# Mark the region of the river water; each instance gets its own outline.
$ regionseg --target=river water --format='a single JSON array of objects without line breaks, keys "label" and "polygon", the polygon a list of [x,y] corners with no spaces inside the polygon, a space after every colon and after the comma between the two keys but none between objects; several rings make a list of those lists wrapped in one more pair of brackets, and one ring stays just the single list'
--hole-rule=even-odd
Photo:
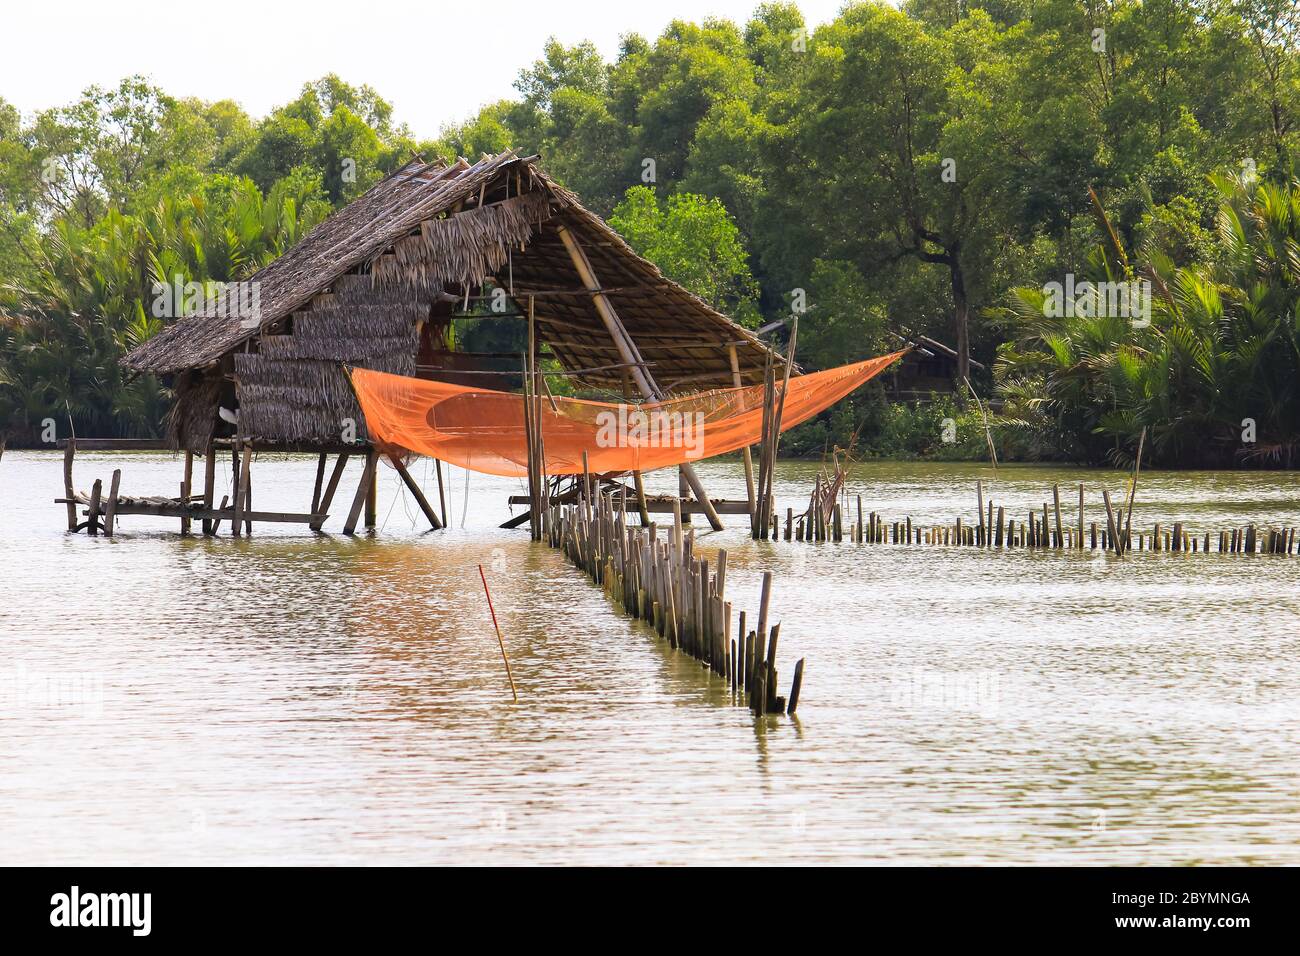
[{"label": "river water", "polygon": [[[251,540],[180,538],[177,520],[124,517],[114,540],[66,534],[59,453],[7,451],[0,466],[0,863],[982,863],[1017,864],[1300,863],[1300,557],[1136,553],[1121,561],[1098,554],[750,541],[743,516],[716,535],[697,530],[699,549],[728,548],[730,600],[754,614],[762,570],[774,570],[773,620],[781,620],[781,693],[799,656],[808,659],[798,716],[755,721],[713,677],[613,610],[596,586],[525,532],[498,530],[523,482],[452,471],[447,492],[454,529],[425,534],[393,471],[382,471],[378,534],[347,538],[338,533],[360,469],[349,467],[324,537],[290,525],[258,525]],[[1088,483],[1089,519],[1104,518],[1099,488],[1122,492],[1124,475],[1039,467],[869,463],[854,465],[848,490],[890,520],[974,521],[976,477],[1019,519],[1061,483],[1072,515],[1079,480]],[[1133,523],[1187,521],[1193,531],[1300,520],[1296,474],[1144,473]],[[78,487],[123,469],[123,494],[172,494],[180,481],[180,461],[167,454],[80,453]],[[314,459],[262,456],[253,469],[257,509],[306,511]],[[777,504],[801,510],[816,466],[786,462],[777,473]],[[521,697],[513,705],[476,567],[484,564]],[[699,466],[711,494],[743,498],[743,475],[735,462]],[[436,502],[436,488],[422,461],[413,468]]]}]

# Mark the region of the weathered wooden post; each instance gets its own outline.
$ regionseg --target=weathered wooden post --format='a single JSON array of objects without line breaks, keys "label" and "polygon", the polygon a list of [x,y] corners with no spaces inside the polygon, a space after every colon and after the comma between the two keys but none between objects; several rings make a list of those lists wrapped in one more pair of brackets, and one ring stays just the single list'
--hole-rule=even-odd
[{"label": "weathered wooden post", "polygon": [[251,443],[245,443],[242,452],[242,458],[237,459],[240,463],[238,474],[238,481],[234,503],[234,516],[232,534],[236,537],[241,536],[241,526],[243,522],[249,488],[249,474],[251,466],[252,448]]},{"label": "weathered wooden post", "polygon": [[89,501],[89,509],[87,529],[90,536],[97,536],[99,532],[99,515],[102,487],[101,479],[95,479]]},{"label": "weathered wooden post", "polygon": [[115,517],[121,477],[121,469],[114,469],[112,476],[109,497],[105,507],[105,514],[104,529],[106,537],[112,537],[114,533]]},{"label": "weathered wooden post", "polygon": [[[188,512],[191,494],[193,470],[193,452],[187,448],[184,453],[184,474],[180,492],[181,506]],[[181,536],[187,536],[191,530],[191,519],[187,514],[181,518]]]},{"label": "weathered wooden post", "polygon": [[70,435],[65,447],[63,463],[63,471],[68,527],[69,531],[76,532],[78,525],[78,519],[76,497],[73,480],[73,463],[75,455],[76,445],[75,435]]},{"label": "weathered wooden post", "polygon": [[[210,512],[213,508],[215,485],[216,457],[216,449],[210,440],[205,453],[205,466],[203,506],[206,512]],[[212,535],[214,526],[211,517],[205,517],[202,522],[201,527],[203,535]]]}]

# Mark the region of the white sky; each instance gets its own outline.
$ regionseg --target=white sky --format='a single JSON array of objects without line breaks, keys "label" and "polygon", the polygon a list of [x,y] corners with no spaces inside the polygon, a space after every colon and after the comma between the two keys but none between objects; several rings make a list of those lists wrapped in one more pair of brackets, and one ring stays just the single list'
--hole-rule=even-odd
[{"label": "white sky", "polygon": [[[397,122],[407,122],[417,138],[433,137],[443,124],[467,119],[484,103],[513,95],[512,83],[519,70],[537,59],[549,34],[566,44],[591,39],[609,60],[617,53],[619,35],[635,31],[653,40],[673,18],[697,21],[714,14],[744,25],[759,0],[644,0],[620,3],[600,0],[502,0],[495,2],[412,2],[408,0],[285,2],[278,0],[223,0],[202,3],[178,0],[7,0],[0,9],[0,96],[27,113],[72,102],[89,84],[114,85],[124,76],[141,72],[171,95],[235,100],[256,117],[294,98],[304,83],[333,71],[354,85],[369,84],[394,105]],[[833,19],[844,0],[798,0],[810,28]]]}]

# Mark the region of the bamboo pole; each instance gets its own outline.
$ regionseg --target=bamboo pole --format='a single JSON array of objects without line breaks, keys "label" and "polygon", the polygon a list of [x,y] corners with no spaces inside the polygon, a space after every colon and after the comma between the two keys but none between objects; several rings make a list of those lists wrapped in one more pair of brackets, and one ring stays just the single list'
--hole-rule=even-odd
[{"label": "bamboo pole", "polygon": [[[1117,548],[1116,524],[1112,508],[1110,497],[1107,489],[1103,488],[1103,497],[1107,512],[1107,523],[1109,539],[1109,544],[1111,548]],[[1116,552],[1122,556],[1122,552]]]},{"label": "bamboo pole", "polygon": [[1054,510],[1056,541],[1056,548],[1061,549],[1065,548],[1062,520],[1059,485],[1054,483],[1053,488]]},{"label": "bamboo pole", "polygon": [[[747,500],[751,516],[753,515],[756,504],[755,482],[752,455],[750,446],[745,446],[742,450],[742,457],[746,480]],[[731,343],[728,347],[729,359],[731,367],[734,387],[739,388],[743,387],[743,380],[741,374],[735,345]]]},{"label": "bamboo pole", "polygon": [[769,449],[774,397],[774,375],[770,352],[765,360],[763,398],[761,418],[759,462],[757,495],[755,508],[751,514],[751,536],[757,541],[765,537],[764,518],[767,508],[764,498],[766,486],[766,477],[769,466]]},{"label": "bamboo pole", "polygon": [[770,441],[769,464],[762,499],[765,513],[764,518],[772,511],[773,475],[779,448],[782,421],[792,368],[795,359],[799,319],[798,313],[793,313],[792,318],[791,334],[785,359],[785,368],[781,392],[774,411],[774,419]]},{"label": "bamboo pole", "polygon": [[1131,532],[1131,523],[1133,508],[1140,468],[1140,464],[1144,446],[1146,431],[1145,425],[1140,435],[1137,455],[1135,459],[1133,476],[1131,482],[1124,536],[1126,548],[1128,544],[1128,539]]},{"label": "bamboo pole", "polygon": [[1077,545],[1079,549],[1084,549],[1084,484],[1080,482],[1078,492],[1078,511],[1077,534],[1078,540]]}]

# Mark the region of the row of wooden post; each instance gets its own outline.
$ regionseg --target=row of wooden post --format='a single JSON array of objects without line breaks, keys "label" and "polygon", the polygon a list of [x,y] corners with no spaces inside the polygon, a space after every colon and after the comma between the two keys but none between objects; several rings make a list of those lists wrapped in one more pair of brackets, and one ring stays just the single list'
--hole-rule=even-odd
[{"label": "row of wooden post", "polygon": [[675,506],[673,525],[661,536],[657,524],[628,524],[626,490],[622,492],[616,505],[613,495],[591,496],[588,480],[577,503],[548,505],[546,541],[582,570],[628,613],[649,623],[675,649],[693,656],[729,684],[734,694],[742,696],[757,716],[796,712],[805,662],[801,658],[796,665],[788,701],[776,693],[778,678],[776,661],[780,624],[768,625],[772,580],[771,572],[764,573],[756,625],[748,630],[746,612],[740,612],[736,637],[732,637],[732,603],[726,599],[727,552],[719,550],[715,569],[695,552],[694,531],[684,526],[679,503]]},{"label": "row of wooden post", "polygon": [[[1294,526],[1258,530],[1253,523],[1244,528],[1194,534],[1180,521],[1167,528],[1157,521],[1149,534],[1132,530],[1131,511],[1126,515],[1114,506],[1107,491],[1102,490],[1108,516],[1104,526],[1095,521],[1085,524],[1085,485],[1078,485],[1078,506],[1071,524],[1067,524],[1062,510],[1059,484],[1052,487],[1052,502],[1026,511],[1024,521],[1009,516],[1005,507],[985,498],[982,482],[977,482],[977,521],[965,521],[959,516],[950,524],[922,524],[909,518],[888,523],[877,511],[864,515],[861,495],[856,500],[857,520],[848,525],[847,536],[853,543],[947,545],[1005,549],[1010,548],[1069,550],[1151,551],[1286,554],[1300,554],[1300,535]],[[787,508],[784,539],[788,541],[842,541],[845,536],[841,502],[836,503],[828,520],[815,508],[798,518]]]}]

